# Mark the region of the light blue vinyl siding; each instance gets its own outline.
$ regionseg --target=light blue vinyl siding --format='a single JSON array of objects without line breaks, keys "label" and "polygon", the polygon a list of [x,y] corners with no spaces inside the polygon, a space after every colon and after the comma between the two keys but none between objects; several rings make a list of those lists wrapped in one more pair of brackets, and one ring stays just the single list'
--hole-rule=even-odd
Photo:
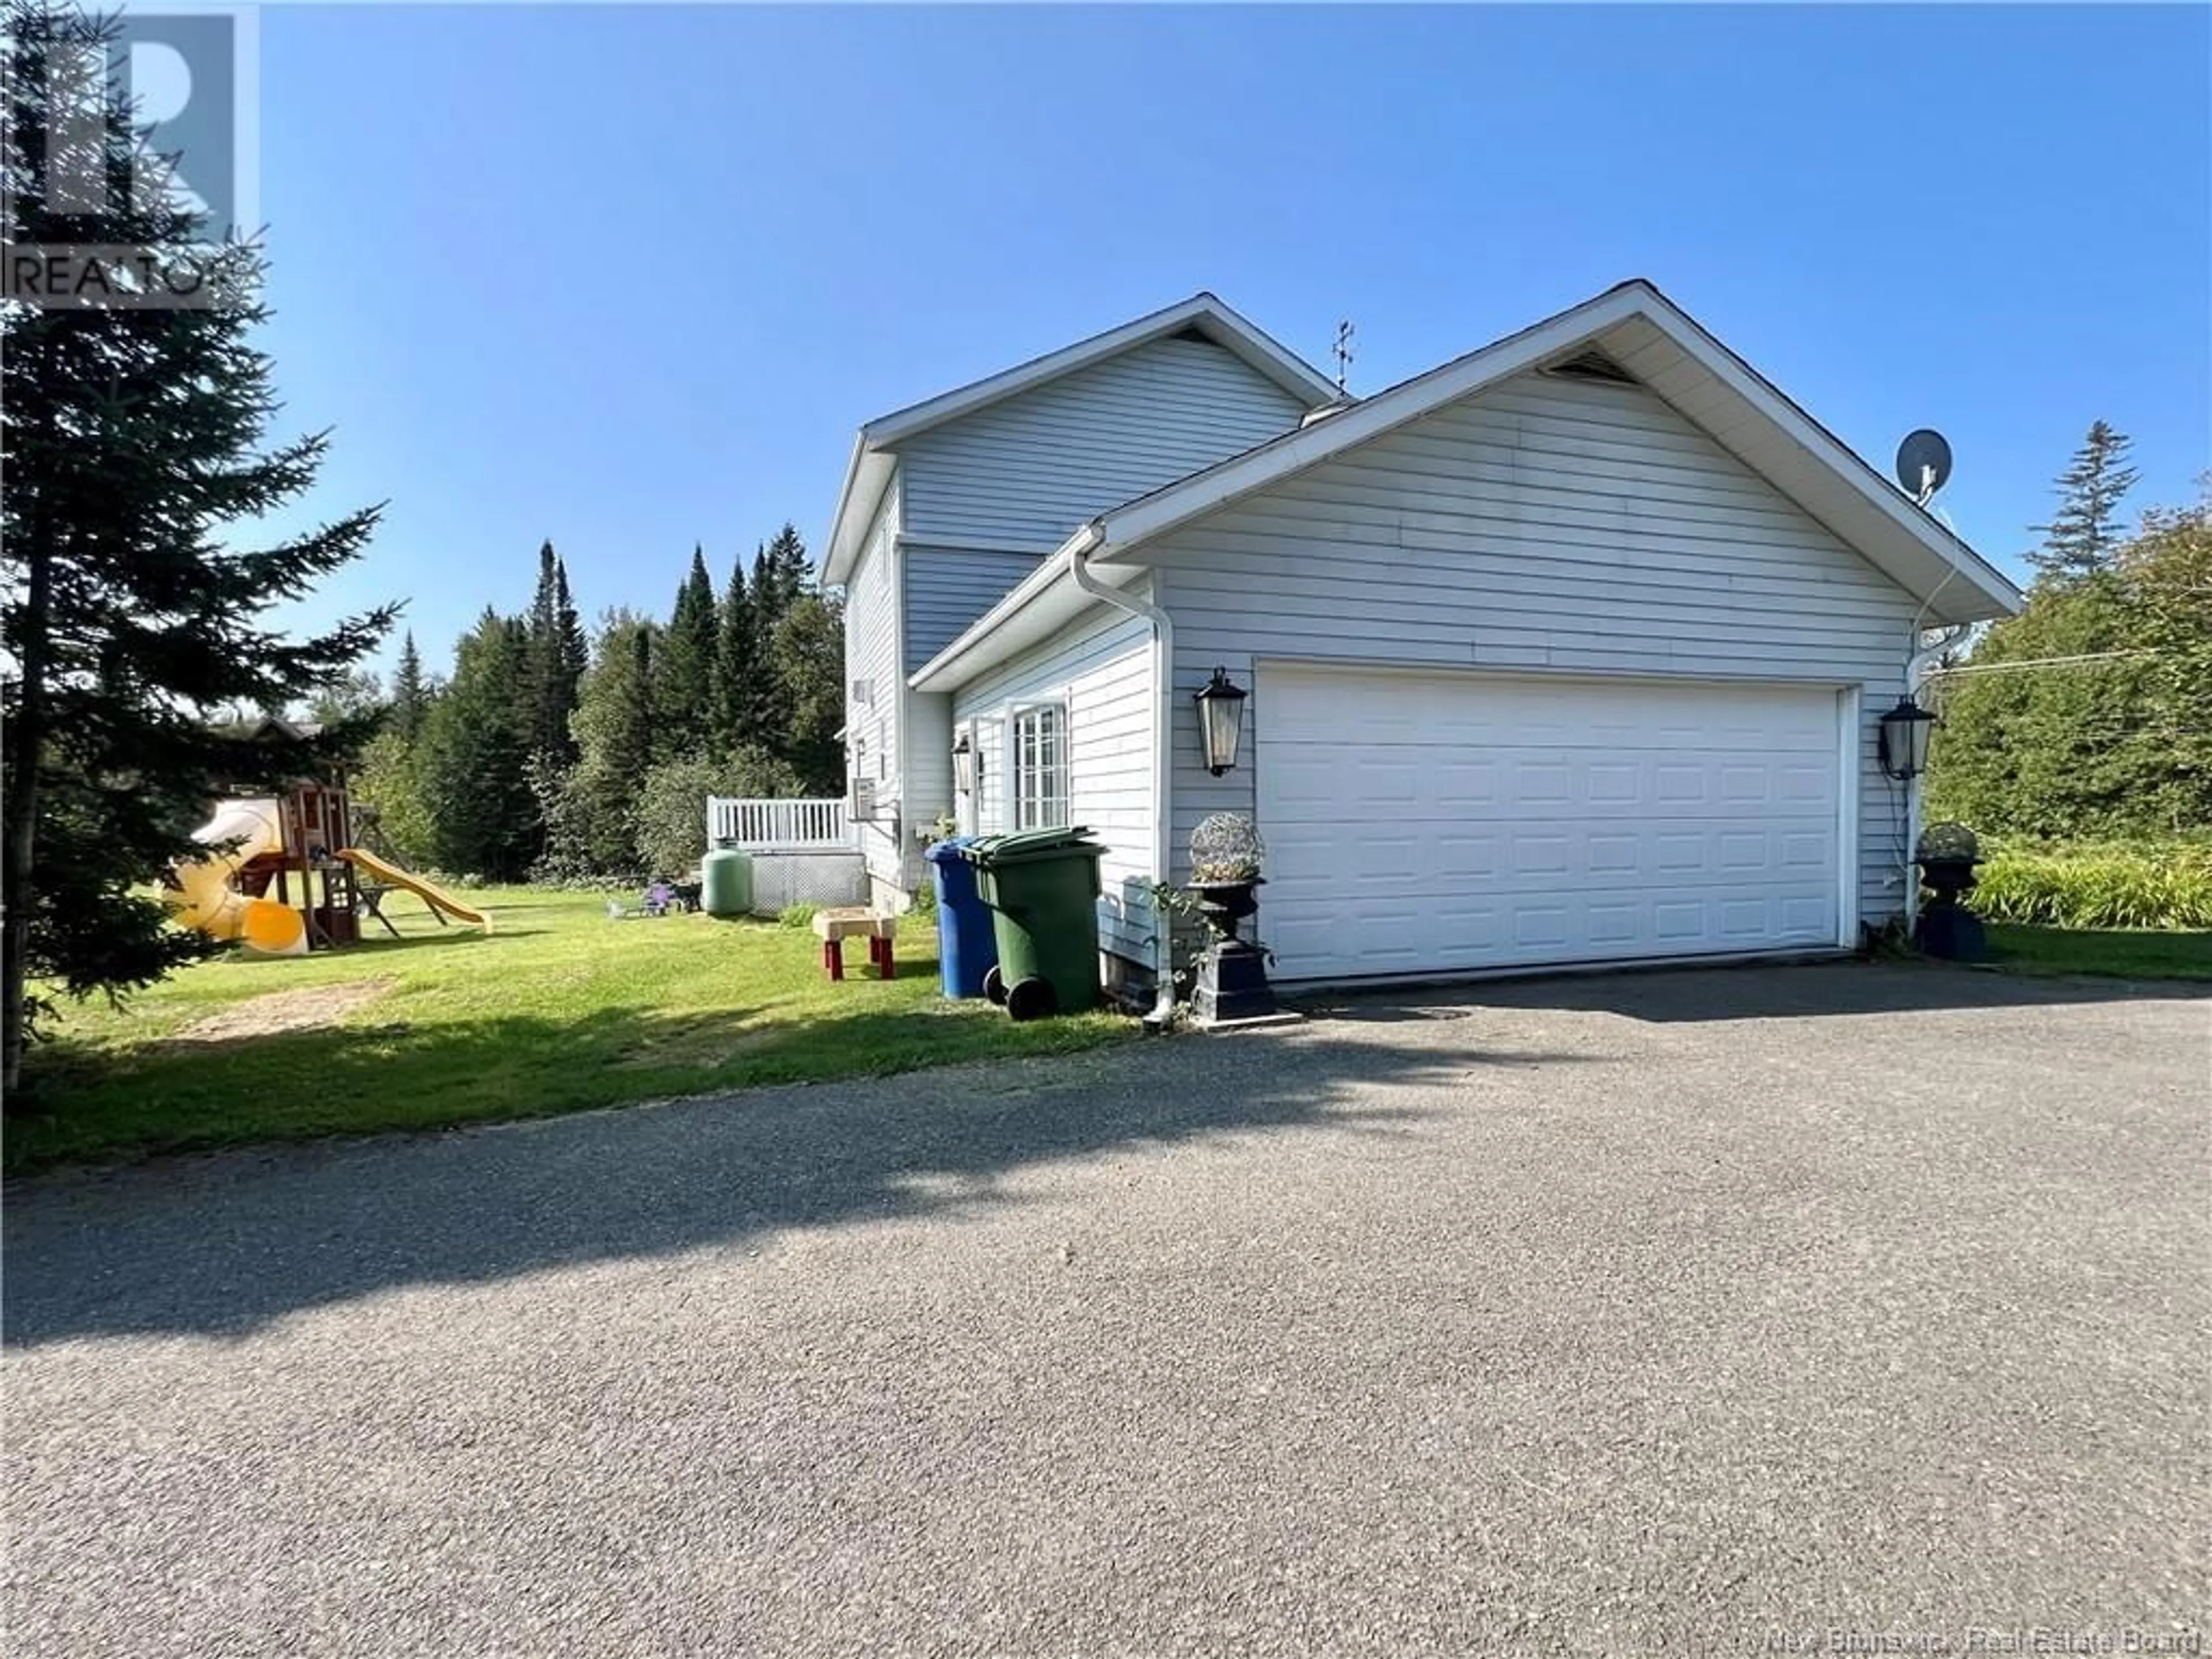
[{"label": "light blue vinyl siding", "polygon": [[911,893],[929,882],[921,834],[952,811],[951,697],[944,694],[922,693],[908,689],[905,694],[902,794],[902,820],[907,831],[902,850],[902,889]]},{"label": "light blue vinyl siding", "polygon": [[906,494],[904,532],[916,541],[952,547],[1048,553],[1083,522],[1109,508],[1280,434],[1297,424],[1305,405],[1228,351],[1196,337],[1176,337],[1139,346],[922,434],[899,448]]},{"label": "light blue vinyl siding", "polygon": [[[901,714],[905,696],[897,628],[897,549],[900,494],[894,478],[848,583],[845,640],[847,671],[846,714],[848,773],[872,781],[887,814],[895,809],[902,751]],[[887,816],[878,823],[855,823],[854,833],[872,877],[881,883],[903,889],[902,853],[893,817]]]},{"label": "light blue vinyl siding", "polygon": [[[1140,619],[1100,604],[1047,639],[997,665],[953,694],[952,724],[972,727],[981,756],[982,775],[971,823],[979,833],[1011,828],[1009,711],[1023,702],[1059,700],[1066,705],[1070,820],[1091,828],[1109,849],[1101,862],[1100,927],[1103,949],[1145,969],[1152,965],[1153,907],[1147,891],[1152,857],[1152,629]],[[1148,592],[1150,583],[1139,583],[1132,592]]]},{"label": "light blue vinyl siding", "polygon": [[[1194,521],[1146,550],[1176,626],[1176,685],[1194,689],[1217,663],[1251,687],[1255,659],[1814,682],[1862,687],[1857,856],[1862,921],[1878,922],[1902,908],[1903,797],[1876,763],[1877,716],[1901,693],[1914,599],[1649,390],[1529,374],[1455,404]],[[1180,864],[1190,830],[1207,811],[1254,811],[1254,771],[1248,763],[1217,780],[1204,769],[1189,699],[1174,700],[1173,842]],[[1263,677],[1248,708],[1245,755],[1266,716]]]},{"label": "light blue vinyl siding", "polygon": [[[877,665],[893,661],[901,682],[943,649],[1016,585],[1080,523],[1109,507],[1237,453],[1295,426],[1306,405],[1224,349],[1194,337],[1153,341],[923,434],[901,447],[896,480],[854,574],[848,653]],[[900,807],[900,836],[877,829],[861,831],[872,869],[886,888],[909,893],[923,877],[912,834],[951,807],[949,758],[954,713],[948,699],[902,690],[855,730],[872,734],[872,766],[883,769],[885,795]],[[902,615],[878,608],[885,588],[902,595]],[[1096,752],[1085,764],[1095,781],[1105,778]],[[1148,841],[1136,851],[1140,870],[1150,870]],[[1139,925],[1142,940],[1150,939],[1149,911]],[[1150,773],[1145,773],[1145,810],[1149,814]]]},{"label": "light blue vinyl siding", "polygon": [[903,550],[906,566],[905,659],[910,672],[919,670],[1036,568],[1039,559],[1032,554],[968,550],[909,544]]}]

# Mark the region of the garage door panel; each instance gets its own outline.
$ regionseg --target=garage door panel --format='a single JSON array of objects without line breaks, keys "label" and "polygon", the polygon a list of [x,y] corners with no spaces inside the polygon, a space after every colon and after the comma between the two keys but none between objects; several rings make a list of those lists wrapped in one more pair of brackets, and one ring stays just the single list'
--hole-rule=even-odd
[{"label": "garage door panel", "polygon": [[1514,907],[1514,945],[1523,949],[1547,952],[1561,950],[1567,945],[1571,933],[1570,906],[1561,902],[1548,905],[1524,902]]},{"label": "garage door panel", "polygon": [[1585,849],[1585,871],[1593,878],[1612,875],[1639,876],[1642,872],[1646,848],[1643,838],[1630,832],[1594,829],[1588,838]]},{"label": "garage door panel", "polygon": [[1261,925],[1286,979],[1431,972],[1831,944],[1838,933],[1838,705],[1827,690],[1429,674],[1399,677],[1262,668],[1256,751],[1262,829],[1271,852]]},{"label": "garage door panel", "polygon": [[1333,776],[1330,763],[1313,754],[1280,750],[1271,756],[1276,771],[1271,784],[1279,810],[1275,816],[1279,823],[1294,821],[1333,822],[1341,792],[1341,781]]},{"label": "garage door panel", "polygon": [[1500,799],[1501,790],[1498,763],[1492,760],[1446,758],[1435,768],[1433,800],[1437,808],[1446,812],[1461,813],[1494,806]]},{"label": "garage door panel", "polygon": [[1476,882],[1507,881],[1517,890],[1631,890],[1656,883],[1697,883],[1706,876],[1790,878],[1789,884],[1823,896],[1833,878],[1833,832],[1778,827],[1724,828],[1709,824],[1684,828],[1662,822],[1645,832],[1571,823],[1538,826],[1394,825],[1384,830],[1352,823],[1325,833],[1308,825],[1268,833],[1268,902],[1276,908],[1287,902],[1323,902],[1339,891],[1446,901]]},{"label": "garage door panel", "polygon": [[1784,896],[1780,902],[1781,916],[1779,925],[1782,932],[1794,939],[1817,940],[1833,937],[1833,903],[1823,896],[1804,895],[1793,897]]},{"label": "garage door panel", "polygon": [[1522,832],[1510,837],[1510,861],[1507,872],[1517,885],[1530,885],[1544,878],[1566,876],[1575,862],[1569,838],[1565,835]]},{"label": "garage door panel", "polygon": [[1730,764],[1720,769],[1719,799],[1732,808],[1764,806],[1769,803],[1770,773],[1766,768],[1754,765]]},{"label": "garage door panel", "polygon": [[1706,836],[1704,832],[1692,830],[1651,831],[1646,838],[1650,857],[1650,874],[1660,876],[1702,870],[1706,860]]},{"label": "garage door panel", "polygon": [[1779,845],[1778,862],[1782,868],[1802,872],[1818,872],[1830,867],[1832,857],[1832,832],[1810,829],[1794,830],[1785,828],[1777,830]]},{"label": "garage door panel", "polygon": [[1823,763],[1802,765],[1784,765],[1778,769],[1777,775],[1779,787],[1777,801],[1793,805],[1814,805],[1832,809],[1836,784],[1835,763],[1832,753]]},{"label": "garage door panel", "polygon": [[1753,941],[1771,930],[1768,901],[1762,897],[1723,899],[1717,905],[1717,931],[1723,939]]},{"label": "garage door panel", "polygon": [[1629,945],[1638,941],[1644,921],[1644,904],[1634,902],[1605,902],[1594,896],[1589,908],[1589,936],[1593,944],[1602,945]]},{"label": "garage door panel", "polygon": [[1769,832],[1763,829],[1721,830],[1713,836],[1712,864],[1723,872],[1758,872],[1775,861]]},{"label": "garage door panel", "polygon": [[1773,907],[1755,899],[1639,896],[1608,902],[1576,895],[1547,908],[1491,907],[1464,912],[1400,909],[1353,936],[1316,921],[1267,924],[1265,935],[1286,966],[1307,953],[1329,952],[1331,974],[1371,975],[1456,971],[1735,951],[1818,946],[1829,942],[1826,908],[1808,900],[1808,915],[1822,918],[1789,930],[1777,928]]},{"label": "garage door panel", "polygon": [[1637,763],[1606,760],[1590,762],[1585,771],[1585,803],[1593,809],[1611,805],[1632,805],[1645,793],[1642,768]]},{"label": "garage door panel", "polygon": [[1510,785],[1513,800],[1532,808],[1566,805],[1576,799],[1575,779],[1569,763],[1563,759],[1549,757],[1517,759],[1510,768]]}]

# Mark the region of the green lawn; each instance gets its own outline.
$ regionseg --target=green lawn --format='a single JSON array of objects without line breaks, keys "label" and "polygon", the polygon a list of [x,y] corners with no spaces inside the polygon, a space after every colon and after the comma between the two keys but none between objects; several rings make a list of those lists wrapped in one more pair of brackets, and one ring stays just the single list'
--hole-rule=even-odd
[{"label": "green lawn", "polygon": [[500,889],[466,896],[493,913],[495,932],[440,926],[406,895],[386,902],[404,936],[302,958],[229,957],[191,968],[116,1012],[101,1003],[64,1004],[58,1039],[34,1050],[27,1077],[37,1115],[9,1120],[4,1156],[10,1170],[257,1140],[426,1127],[532,1116],[757,1085],[891,1073],[983,1056],[1052,1054],[1097,1045],[1135,1029],[1105,1012],[1018,1025],[982,1002],[947,1003],[938,995],[935,933],[925,925],[902,927],[896,981],[874,980],[861,943],[848,942],[846,981],[828,982],[811,931],[692,915],[610,921],[604,896]]},{"label": "green lawn", "polygon": [[1985,925],[1992,957],[1999,965],[2027,972],[2151,979],[2212,980],[2212,932],[2066,929],[2052,927],[1990,922]]}]

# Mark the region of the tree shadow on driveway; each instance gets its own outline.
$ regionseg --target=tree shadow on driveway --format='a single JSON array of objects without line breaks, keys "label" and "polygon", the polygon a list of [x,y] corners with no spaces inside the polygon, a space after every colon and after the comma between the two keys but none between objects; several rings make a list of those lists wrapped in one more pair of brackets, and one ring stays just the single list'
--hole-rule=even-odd
[{"label": "tree shadow on driveway", "polygon": [[[994,1179],[1025,1167],[1153,1146],[1301,1130],[1407,1133],[1421,1112],[1349,1097],[1377,1084],[1449,1084],[1477,1066],[1566,1065],[1593,1057],[1446,1042],[1412,1046],[1311,1030],[1300,1035],[1144,1042],[1075,1054],[970,1065],[592,1112],[479,1129],[178,1157],[103,1173],[61,1174],[15,1183],[7,1208],[7,1345],[148,1333],[240,1337],[284,1316],[402,1286],[480,1283],[570,1265],[726,1246],[773,1230],[825,1228],[1020,1201]],[[476,1036],[488,1054],[508,1054],[533,1035],[491,1021]]]}]

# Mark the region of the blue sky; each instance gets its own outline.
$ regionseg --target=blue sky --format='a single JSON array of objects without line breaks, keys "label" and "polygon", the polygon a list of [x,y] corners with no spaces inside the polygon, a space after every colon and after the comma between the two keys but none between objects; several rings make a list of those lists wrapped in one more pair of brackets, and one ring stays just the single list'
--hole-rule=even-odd
[{"label": "blue sky", "polygon": [[1636,274],[1650,277],[1883,470],[1906,429],[1934,423],[1952,438],[1959,470],[1939,503],[1982,551],[2015,572],[2056,473],[2093,417],[2134,434],[2144,502],[2185,500],[2212,457],[2212,16],[2201,8],[1918,7],[1007,9],[300,5],[261,13],[261,190],[278,314],[267,333],[293,428],[336,427],[336,451],[311,511],[391,499],[375,550],[321,596],[319,614],[396,596],[434,661],[483,605],[525,605],[538,541],[552,537],[587,611],[621,603],[665,610],[696,541],[717,572],[788,518],[817,546],[860,422],[1206,288],[1316,362],[1344,315],[1359,329],[1352,390],[1371,392]]}]

